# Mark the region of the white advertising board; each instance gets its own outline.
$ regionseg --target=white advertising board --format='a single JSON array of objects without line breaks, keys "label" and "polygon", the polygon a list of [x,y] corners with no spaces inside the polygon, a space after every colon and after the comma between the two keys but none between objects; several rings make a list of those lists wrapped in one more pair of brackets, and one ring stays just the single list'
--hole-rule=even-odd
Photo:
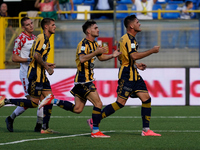
[{"label": "white advertising board", "polygon": [[[149,68],[144,71],[140,71],[140,74],[144,79],[152,99],[152,105],[185,105],[185,68],[157,68],[153,69]],[[115,102],[117,97],[117,92],[116,94],[118,75],[118,69],[107,68],[107,69],[94,69],[95,77],[95,84],[98,91],[104,106],[105,105]],[[48,76],[51,84],[52,90],[56,98],[70,101],[74,102],[74,98],[70,92],[74,85],[74,77],[77,69],[55,69],[53,76]],[[5,70],[0,70],[0,95],[4,95],[8,98],[23,98],[24,96],[23,90],[19,78],[19,69],[7,69]],[[137,98],[129,98],[126,105],[141,105],[141,101]],[[89,101],[86,105],[92,105]]]},{"label": "white advertising board", "polygon": [[191,68],[190,71],[190,101],[189,105],[200,105],[200,69],[198,68]]}]

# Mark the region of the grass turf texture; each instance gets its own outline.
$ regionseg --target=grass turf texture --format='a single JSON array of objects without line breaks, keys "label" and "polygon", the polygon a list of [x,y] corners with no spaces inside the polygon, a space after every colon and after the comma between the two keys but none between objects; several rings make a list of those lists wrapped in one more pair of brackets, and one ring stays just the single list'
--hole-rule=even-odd
[{"label": "grass turf texture", "polygon": [[50,122],[50,128],[61,133],[56,134],[46,135],[33,132],[36,121],[36,108],[29,109],[23,114],[15,119],[14,124],[14,132],[12,133],[8,132],[6,128],[5,119],[7,116],[11,114],[16,107],[4,107],[0,109],[0,150],[8,149],[17,150],[21,150],[26,149],[31,150],[42,149],[40,150],[77,149],[85,149],[106,150],[104,149],[115,150],[125,149],[141,150],[145,149],[150,150],[192,150],[200,149],[200,145],[199,141],[200,137],[200,115],[199,107],[195,106],[156,106],[152,107],[152,116],[150,126],[153,131],[162,134],[162,137],[141,137],[142,121],[140,115],[140,107],[136,107],[126,106],[109,117],[102,120],[100,127],[100,130],[111,136],[111,138],[101,139],[100,138],[96,139],[90,137],[90,129],[86,122],[87,119],[91,117],[92,107],[85,107],[82,113],[78,115],[62,109],[54,105],[52,112],[52,116]]}]

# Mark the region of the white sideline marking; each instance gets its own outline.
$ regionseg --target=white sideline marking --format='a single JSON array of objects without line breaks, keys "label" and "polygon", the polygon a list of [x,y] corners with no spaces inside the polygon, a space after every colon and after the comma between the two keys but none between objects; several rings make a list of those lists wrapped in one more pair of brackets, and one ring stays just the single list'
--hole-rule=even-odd
[{"label": "white sideline marking", "polygon": [[16,141],[5,143],[0,143],[0,145],[8,145],[21,143],[25,142],[34,141],[38,141],[51,139],[55,139],[64,138],[71,137],[82,136],[92,134],[90,133],[86,133],[84,134],[77,134],[73,135],[63,136],[52,137],[42,138],[30,139],[26,139],[18,141]]},{"label": "white sideline marking", "polygon": [[[151,116],[151,118],[155,118],[164,119],[168,118],[173,119],[186,119],[184,118],[189,119],[187,118],[193,119],[200,118],[200,116]],[[91,116],[51,116],[51,118],[91,118]],[[110,116],[106,118],[115,118],[126,119],[131,118],[129,119],[133,118],[134,119],[141,118],[141,116]],[[36,118],[36,116],[19,116],[16,118]],[[5,118],[8,116],[0,116],[0,118]]]},{"label": "white sideline marking", "polygon": [[[89,135],[92,133],[82,133],[84,134],[79,134],[71,135],[63,136],[51,137],[41,138],[31,139],[27,139],[16,141],[4,143],[0,143],[0,145],[8,145],[22,143],[24,142],[35,141],[47,140],[52,139],[67,138],[80,136]],[[200,132],[200,130],[153,130],[156,132],[166,132],[181,133],[190,133],[188,132],[195,133]],[[103,133],[114,132],[133,132],[131,133],[136,132],[141,132],[141,130],[111,130],[109,131],[102,131]]]}]

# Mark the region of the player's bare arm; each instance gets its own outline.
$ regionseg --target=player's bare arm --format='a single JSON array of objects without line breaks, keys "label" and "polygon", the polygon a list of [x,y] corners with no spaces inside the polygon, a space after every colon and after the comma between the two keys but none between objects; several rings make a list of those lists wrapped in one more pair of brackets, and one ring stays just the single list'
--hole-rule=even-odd
[{"label": "player's bare arm", "polygon": [[50,76],[51,75],[54,73],[54,70],[46,64],[48,63],[46,61],[45,63],[42,59],[41,55],[39,53],[35,53],[34,56],[34,57],[37,62],[38,63],[46,69]]},{"label": "player's bare arm", "polygon": [[120,53],[118,48],[117,50],[115,50],[112,54],[108,55],[104,55],[98,56],[98,58],[100,61],[104,61],[114,58],[118,57],[121,53],[121,51]]},{"label": "player's bare arm", "polygon": [[154,46],[153,48],[144,52],[139,52],[133,53],[130,55],[134,61],[135,60],[141,59],[150,55],[154,53],[158,53],[159,51],[160,46]]},{"label": "player's bare arm", "polygon": [[97,47],[96,51],[95,51],[91,53],[86,55],[82,54],[79,56],[80,62],[83,63],[86,61],[87,61],[93,58],[93,57],[98,55],[101,54],[105,53],[107,50],[105,47]]},{"label": "player's bare arm", "polygon": [[29,58],[23,58],[16,54],[12,54],[12,61],[17,63],[21,63],[30,62],[32,60]]},{"label": "player's bare arm", "polygon": [[146,64],[142,63],[135,63],[135,64],[139,70],[140,70],[144,71],[146,68],[147,67]]}]

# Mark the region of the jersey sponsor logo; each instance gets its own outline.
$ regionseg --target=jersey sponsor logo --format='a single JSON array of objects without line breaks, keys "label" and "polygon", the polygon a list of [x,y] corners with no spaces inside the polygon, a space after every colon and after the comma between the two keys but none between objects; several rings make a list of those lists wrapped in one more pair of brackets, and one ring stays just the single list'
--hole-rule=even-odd
[{"label": "jersey sponsor logo", "polygon": [[81,51],[85,51],[85,46],[81,46]]},{"label": "jersey sponsor logo", "polygon": [[42,48],[45,49],[46,47],[46,45],[44,43]]},{"label": "jersey sponsor logo", "polygon": [[131,43],[131,48],[135,48],[135,46],[136,48],[135,43]]}]

